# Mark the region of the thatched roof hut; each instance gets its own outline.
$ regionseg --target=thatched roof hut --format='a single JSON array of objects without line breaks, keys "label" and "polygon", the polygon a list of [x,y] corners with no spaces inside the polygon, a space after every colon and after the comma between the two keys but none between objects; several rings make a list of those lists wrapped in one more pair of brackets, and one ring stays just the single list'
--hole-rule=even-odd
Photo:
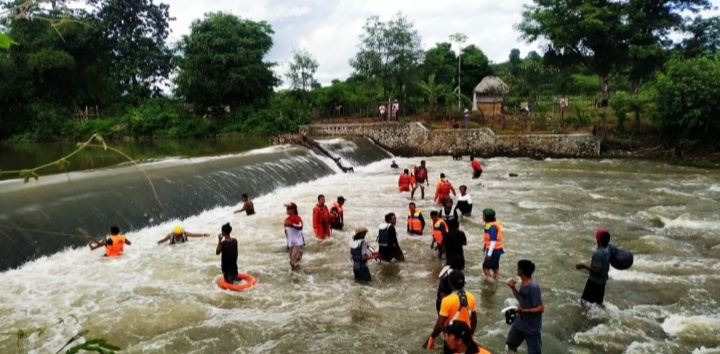
[{"label": "thatched roof hut", "polygon": [[489,103],[493,104],[499,102],[503,102],[503,96],[508,93],[509,88],[498,76],[485,76],[482,80],[475,88],[473,94],[473,110],[478,110],[478,104]]}]

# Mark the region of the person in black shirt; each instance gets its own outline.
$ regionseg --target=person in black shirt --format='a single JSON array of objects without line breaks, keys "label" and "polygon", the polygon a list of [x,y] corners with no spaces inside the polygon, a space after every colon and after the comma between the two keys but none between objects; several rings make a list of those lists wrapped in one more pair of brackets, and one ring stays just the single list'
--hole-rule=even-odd
[{"label": "person in black shirt", "polygon": [[232,228],[228,222],[221,227],[221,234],[218,235],[218,243],[216,247],[216,255],[220,255],[222,252],[221,261],[221,266],[224,278],[226,282],[231,284],[237,280],[238,270],[237,262],[238,254],[238,246],[237,239],[231,238],[230,234],[232,230]]},{"label": "person in black shirt", "polygon": [[453,269],[463,270],[465,263],[463,250],[463,246],[467,245],[467,239],[465,233],[459,230],[459,223],[457,219],[452,219],[447,222],[449,231],[443,238],[443,244],[445,248],[446,256],[446,264],[451,265],[453,261],[458,267]]},{"label": "person in black shirt", "polygon": [[386,224],[381,224],[379,227],[379,234],[377,239],[379,246],[379,253],[382,260],[388,262],[392,261],[393,258],[401,262],[405,260],[404,255],[399,245],[397,238],[397,233],[394,225],[396,224],[396,217],[394,213],[390,213],[384,216]]}]

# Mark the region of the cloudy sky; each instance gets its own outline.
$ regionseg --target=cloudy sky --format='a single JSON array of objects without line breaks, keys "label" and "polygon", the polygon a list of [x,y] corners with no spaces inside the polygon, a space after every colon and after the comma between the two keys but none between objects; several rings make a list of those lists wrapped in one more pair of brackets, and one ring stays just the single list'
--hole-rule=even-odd
[{"label": "cloudy sky", "polygon": [[[174,42],[188,33],[192,21],[203,17],[204,13],[221,11],[231,13],[240,17],[257,21],[268,21],[275,31],[273,47],[267,60],[278,62],[278,75],[284,74],[294,48],[306,49],[320,62],[316,78],[324,86],[334,79],[345,79],[352,71],[348,61],[356,53],[362,28],[367,18],[378,14],[384,22],[390,19],[394,13],[400,11],[412,21],[420,36],[422,49],[429,49],[439,42],[446,41],[451,34],[459,32],[469,36],[466,44],[475,44],[494,62],[506,61],[512,48],[519,48],[523,57],[531,50],[538,50],[538,43],[530,44],[522,42],[513,26],[520,22],[523,5],[532,3],[532,0],[452,0],[430,1],[386,0],[270,0],[160,0],[170,5],[170,14],[177,19],[171,23],[172,32],[170,41]],[[717,6],[720,0],[712,0]]]}]

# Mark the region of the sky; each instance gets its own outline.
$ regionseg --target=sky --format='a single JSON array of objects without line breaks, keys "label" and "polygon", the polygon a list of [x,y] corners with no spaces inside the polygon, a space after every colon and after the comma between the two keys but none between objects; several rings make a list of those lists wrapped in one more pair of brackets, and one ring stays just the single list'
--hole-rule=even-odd
[{"label": "sky", "polygon": [[[520,49],[522,58],[531,50],[540,51],[540,43],[526,43],[520,39],[520,33],[513,28],[521,19],[522,6],[531,4],[532,0],[443,0],[439,1],[377,0],[171,0],[159,0],[170,5],[170,15],[177,19],[171,23],[172,32],[168,42],[173,43],[189,33],[191,24],[194,20],[201,19],[205,13],[221,11],[255,21],[266,21],[272,25],[274,45],[266,59],[277,63],[276,72],[283,80],[294,48],[308,50],[320,64],[315,79],[326,86],[334,79],[345,80],[352,71],[348,61],[357,51],[362,27],[369,16],[379,15],[382,21],[388,21],[399,10],[412,22],[420,37],[422,49],[427,50],[444,41],[449,42],[449,35],[459,32],[469,36],[464,45],[474,44],[480,48],[492,62],[505,62],[512,48]],[[720,5],[720,0],[712,0],[715,6]],[[452,47],[457,51],[457,44]]]}]

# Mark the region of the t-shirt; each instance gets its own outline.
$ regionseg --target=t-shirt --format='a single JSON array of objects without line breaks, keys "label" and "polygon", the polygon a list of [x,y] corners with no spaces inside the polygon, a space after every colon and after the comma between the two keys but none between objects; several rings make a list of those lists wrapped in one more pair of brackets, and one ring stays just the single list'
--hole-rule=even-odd
[{"label": "t-shirt", "polygon": [[456,256],[461,258],[464,265],[464,259],[463,246],[467,244],[467,239],[465,233],[462,231],[457,230],[455,231],[451,231],[446,234],[443,239],[443,244],[445,248],[446,256],[448,263]]},{"label": "t-shirt", "polygon": [[[518,302],[523,309],[533,308],[542,304],[542,296],[540,287],[533,279],[529,284],[521,286],[519,290]],[[532,335],[540,332],[542,327],[542,313],[518,313],[513,326],[524,333]]]},{"label": "t-shirt", "polygon": [[604,284],[608,279],[609,265],[610,255],[609,251],[607,247],[604,248],[598,247],[595,251],[592,257],[591,262],[591,266],[596,268],[600,268],[601,272],[597,274],[593,272],[589,272],[589,280],[595,283],[600,284]]},{"label": "t-shirt", "polygon": [[223,273],[228,272],[233,272],[237,273],[238,269],[237,263],[238,253],[238,244],[237,239],[232,238],[230,241],[223,240],[221,244],[221,266]]},{"label": "t-shirt", "polygon": [[465,290],[465,294],[467,298],[468,304],[467,308],[460,308],[460,299],[456,291],[442,299],[439,315],[447,317],[444,326],[447,326],[453,319],[457,312],[457,320],[464,322],[469,326],[471,326],[470,317],[470,312],[476,312],[476,302],[474,296]]},{"label": "t-shirt", "polygon": [[303,226],[303,221],[299,215],[291,215],[285,219],[285,224],[291,224],[294,226],[286,226],[285,230],[287,238],[287,243],[288,247],[299,246],[304,246],[305,242],[304,237],[302,230]]}]

